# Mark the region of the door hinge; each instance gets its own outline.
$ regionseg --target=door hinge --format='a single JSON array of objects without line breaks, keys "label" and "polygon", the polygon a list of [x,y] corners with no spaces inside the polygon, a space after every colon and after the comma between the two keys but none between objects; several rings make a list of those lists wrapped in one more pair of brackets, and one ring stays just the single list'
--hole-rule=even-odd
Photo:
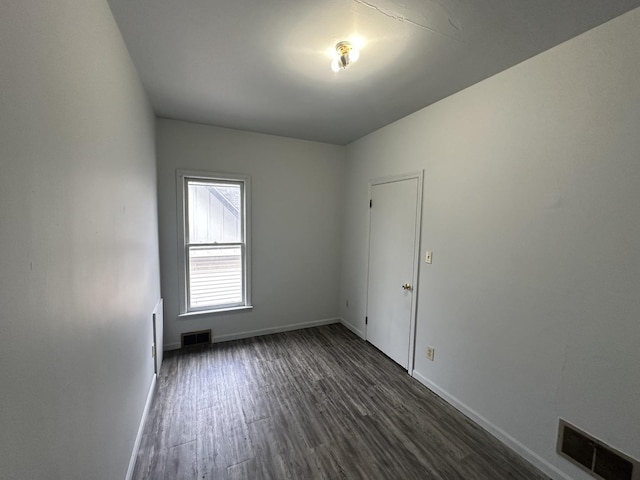
[{"label": "door hinge", "polygon": [[365,325],[368,325],[368,316],[366,316],[365,319]]},{"label": "door hinge", "polygon": [[372,208],[372,199],[370,199],[369,207]]}]

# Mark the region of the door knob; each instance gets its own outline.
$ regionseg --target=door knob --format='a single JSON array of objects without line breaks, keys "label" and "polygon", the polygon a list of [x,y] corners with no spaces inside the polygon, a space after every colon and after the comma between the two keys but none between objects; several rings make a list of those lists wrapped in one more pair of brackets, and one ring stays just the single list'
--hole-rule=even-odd
[{"label": "door knob", "polygon": [[407,283],[406,283],[402,285],[402,288],[405,290],[412,290],[412,288],[411,284]]}]

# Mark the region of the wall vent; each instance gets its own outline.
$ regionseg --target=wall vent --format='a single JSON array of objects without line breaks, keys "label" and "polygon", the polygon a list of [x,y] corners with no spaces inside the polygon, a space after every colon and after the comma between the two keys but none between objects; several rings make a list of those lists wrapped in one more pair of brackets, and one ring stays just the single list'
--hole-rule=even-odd
[{"label": "wall vent", "polygon": [[560,418],[559,427],[557,449],[558,454],[570,461],[596,478],[606,480],[640,480],[640,462],[636,461],[564,421]]},{"label": "wall vent", "polygon": [[206,345],[211,343],[212,332],[210,328],[209,330],[196,331],[192,332],[182,333],[181,336],[181,348],[201,345]]}]

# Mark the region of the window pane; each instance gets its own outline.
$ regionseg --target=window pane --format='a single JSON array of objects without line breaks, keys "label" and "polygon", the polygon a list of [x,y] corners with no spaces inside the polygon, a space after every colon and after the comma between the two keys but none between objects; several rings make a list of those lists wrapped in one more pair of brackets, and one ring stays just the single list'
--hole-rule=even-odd
[{"label": "window pane", "polygon": [[188,180],[188,219],[189,231],[188,243],[242,243],[242,208],[241,201],[242,193],[240,184]]},{"label": "window pane", "polygon": [[238,304],[243,304],[242,271],[242,249],[238,247],[189,247],[189,271],[190,277],[189,308]]}]

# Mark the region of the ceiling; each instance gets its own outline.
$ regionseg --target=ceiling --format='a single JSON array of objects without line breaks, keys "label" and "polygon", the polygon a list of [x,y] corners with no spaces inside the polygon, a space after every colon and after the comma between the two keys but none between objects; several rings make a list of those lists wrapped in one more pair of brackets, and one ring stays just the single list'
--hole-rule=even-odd
[{"label": "ceiling", "polygon": [[[108,0],[157,116],[343,145],[537,54],[640,5],[639,0],[261,0]],[[337,42],[356,37],[362,41],[360,60],[344,71],[332,72],[329,52]]]}]

